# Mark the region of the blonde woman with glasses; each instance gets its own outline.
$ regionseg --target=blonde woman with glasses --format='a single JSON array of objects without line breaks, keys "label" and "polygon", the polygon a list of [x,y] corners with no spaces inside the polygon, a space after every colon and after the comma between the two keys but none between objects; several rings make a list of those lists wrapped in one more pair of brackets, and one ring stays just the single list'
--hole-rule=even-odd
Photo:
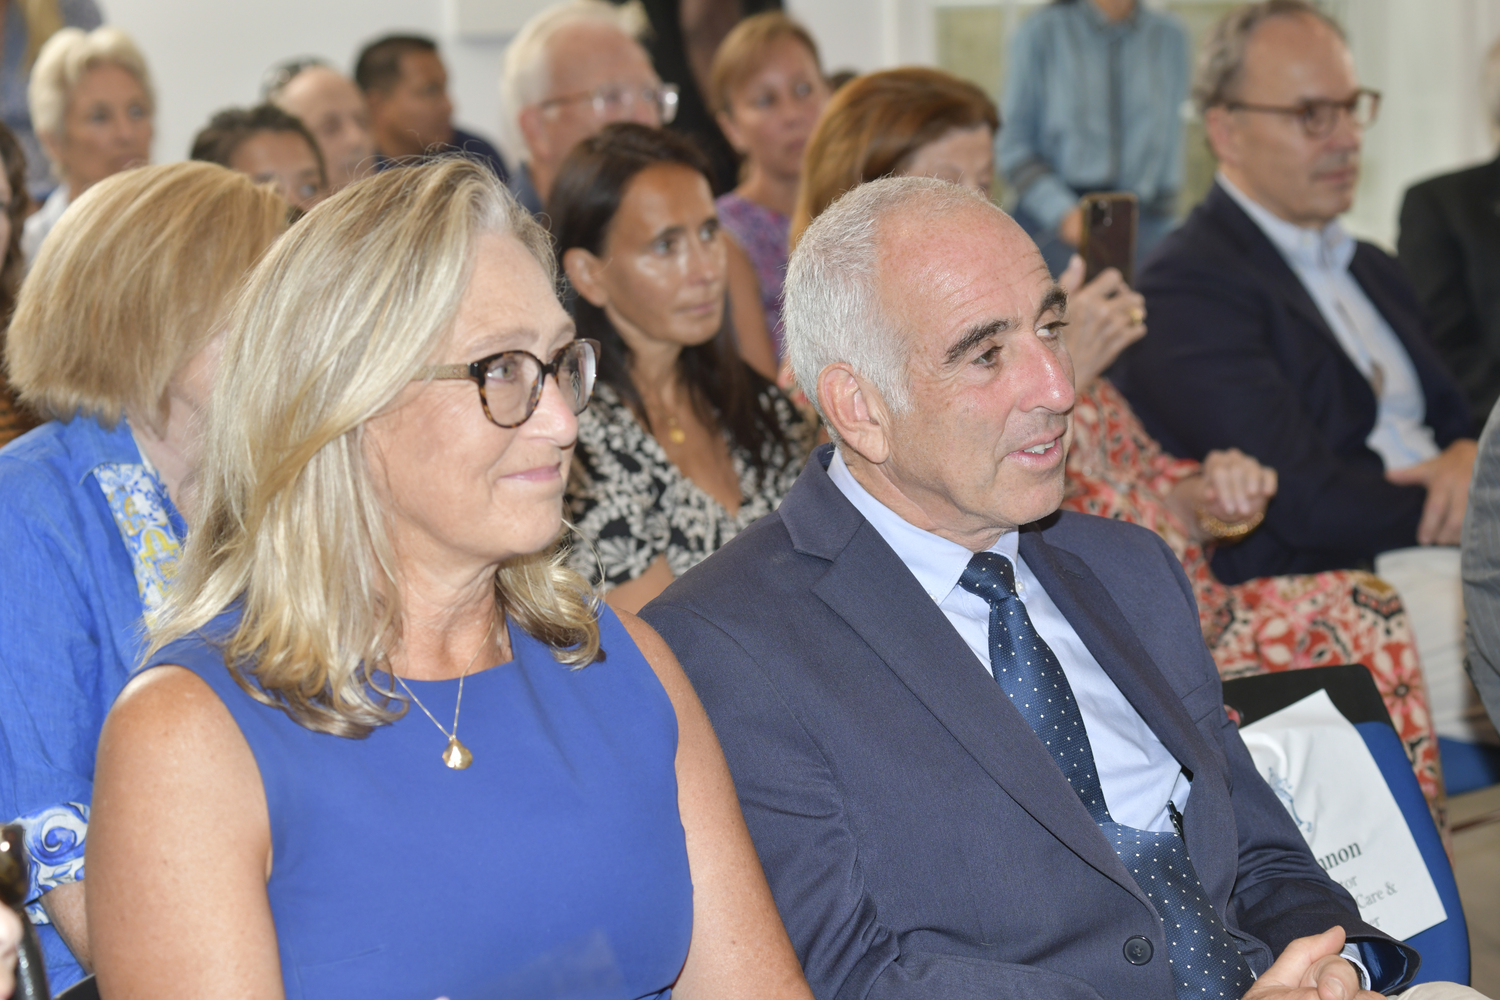
[{"label": "blonde woman with glasses", "polygon": [[668,649],[646,625],[603,607],[553,553],[578,418],[592,391],[596,346],[579,339],[557,299],[548,237],[483,166],[450,159],[361,181],[315,209],[282,240],[253,275],[230,326],[206,446],[201,520],[142,672],[115,705],[102,737],[89,902],[102,993],[111,997],[650,997],[810,997],[747,836],[723,758],[702,709]]}]

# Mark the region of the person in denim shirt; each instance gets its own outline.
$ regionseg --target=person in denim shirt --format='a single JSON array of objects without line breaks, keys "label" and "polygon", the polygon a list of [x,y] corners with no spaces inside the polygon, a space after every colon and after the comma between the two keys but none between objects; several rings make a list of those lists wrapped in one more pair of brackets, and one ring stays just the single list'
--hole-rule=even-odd
[{"label": "person in denim shirt", "polygon": [[1177,192],[1182,182],[1182,108],[1189,86],[1189,48],[1186,32],[1174,18],[1132,0],[1057,0],[1028,18],[1017,31],[1010,50],[1002,103],[1003,128],[997,141],[997,163],[1017,199],[1014,216],[1038,244],[1053,274],[1060,274],[1082,235],[1078,198],[1093,191],[1118,190],[1134,192],[1140,201],[1137,254],[1143,256],[1172,227]]},{"label": "person in denim shirt", "polygon": [[196,429],[216,365],[221,317],[238,282],[286,225],[287,207],[280,197],[215,164],[187,163],[125,172],[100,182],[79,198],[51,233],[27,281],[8,335],[9,365],[20,396],[50,421],[0,450],[0,547],[5,553],[0,595],[0,821],[24,825],[32,880],[27,911],[37,925],[52,986],[59,991],[84,976],[89,964],[82,884],[97,740],[104,716],[144,652],[143,616],[161,604],[184,538],[196,456]]}]

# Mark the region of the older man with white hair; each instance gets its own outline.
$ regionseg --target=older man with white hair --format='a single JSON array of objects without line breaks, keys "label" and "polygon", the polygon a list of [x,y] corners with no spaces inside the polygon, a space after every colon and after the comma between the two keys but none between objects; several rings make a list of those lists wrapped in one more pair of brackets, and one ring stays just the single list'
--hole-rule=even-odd
[{"label": "older man with white hair", "polygon": [[657,127],[671,122],[677,110],[678,88],[661,82],[638,38],[645,29],[646,18],[638,2],[619,6],[599,0],[568,0],[533,15],[506,50],[501,81],[501,98],[508,155],[519,164],[509,181],[520,202],[534,213],[541,213],[560,164],[576,144],[614,121],[633,121]]},{"label": "older man with white hair", "polygon": [[1353,899],[1320,868],[1226,717],[1216,668],[1203,645],[1191,589],[1172,553],[1152,531],[1109,519],[1058,511],[1074,385],[1061,332],[1067,304],[1035,245],[1013,220],[982,198],[932,178],[889,178],[855,188],[811,224],[792,255],[786,287],[786,330],[793,368],[837,444],[819,450],[781,506],[682,577],[641,612],[681,660],[716,728],[773,895],[817,997],[1180,1000],[1206,997],[1371,1000],[1410,981],[1417,955],[1362,920]]}]

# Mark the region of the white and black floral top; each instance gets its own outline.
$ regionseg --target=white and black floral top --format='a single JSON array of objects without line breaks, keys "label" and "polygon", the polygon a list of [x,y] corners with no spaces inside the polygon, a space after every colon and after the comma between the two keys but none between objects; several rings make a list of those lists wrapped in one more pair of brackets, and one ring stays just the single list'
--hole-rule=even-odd
[{"label": "white and black floral top", "polygon": [[578,531],[568,562],[604,591],[642,575],[659,555],[664,554],[675,577],[681,575],[757,519],[776,509],[800,473],[815,442],[816,428],[778,389],[769,386],[760,396],[761,405],[773,413],[787,440],[785,446],[769,439],[764,446],[765,473],[758,472],[748,453],[729,439],[730,456],[741,486],[741,506],[734,516],[707,492],[683,475],[610,386],[597,384],[587,410],[580,416],[573,475],[567,500],[569,518]]}]

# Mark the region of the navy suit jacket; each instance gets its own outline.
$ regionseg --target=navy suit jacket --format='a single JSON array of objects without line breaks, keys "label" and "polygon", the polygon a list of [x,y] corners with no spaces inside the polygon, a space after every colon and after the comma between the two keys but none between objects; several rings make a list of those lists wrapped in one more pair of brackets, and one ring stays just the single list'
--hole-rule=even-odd
[{"label": "navy suit jacket", "polygon": [[[817,998],[1174,999],[1161,921],[1036,735],[896,554],[827,477],[827,447],[818,451],[781,506],[673,584],[641,613],[673,648],[703,701],[726,754],[745,816],[783,920]],[[1150,531],[1104,518],[1064,512],[1023,530],[1019,551],[1082,640],[1193,780],[1185,817],[1186,842],[1204,886],[1257,973],[1292,939],[1342,923],[1353,938],[1388,940],[1359,920],[1353,900],[1323,873],[1226,718],[1217,671],[1202,641],[1192,592],[1172,552]],[[1151,942],[1152,958],[1140,966],[1125,959],[1125,943],[1136,936]]]},{"label": "navy suit jacket", "polygon": [[[1217,577],[1231,585],[1254,577],[1367,567],[1380,552],[1414,545],[1426,490],[1417,486],[1396,486],[1385,481],[1383,461],[1364,443],[1375,425],[1377,401],[1369,384],[1346,355],[1300,280],[1256,224],[1217,183],[1181,227],[1168,236],[1140,268],[1138,286],[1149,309],[1149,334],[1125,352],[1109,373],[1154,437],[1172,454],[1201,459],[1211,450],[1235,447],[1277,470],[1280,485],[1262,527],[1237,545],[1219,547],[1212,562]],[[1470,416],[1461,391],[1426,338],[1421,304],[1399,264],[1377,247],[1359,243],[1349,271],[1407,348],[1426,398],[1426,421],[1441,448],[1470,433]]]}]

